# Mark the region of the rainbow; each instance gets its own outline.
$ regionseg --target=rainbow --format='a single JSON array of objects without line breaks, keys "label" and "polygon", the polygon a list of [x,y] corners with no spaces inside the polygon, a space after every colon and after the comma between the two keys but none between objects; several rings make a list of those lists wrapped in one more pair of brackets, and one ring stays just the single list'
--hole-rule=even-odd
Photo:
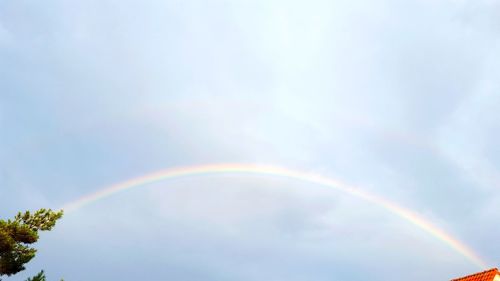
[{"label": "rainbow", "polygon": [[336,190],[356,197],[379,206],[426,232],[435,238],[441,241],[455,251],[476,265],[482,268],[486,268],[488,264],[471,249],[463,243],[425,218],[413,211],[397,204],[389,200],[374,194],[346,184],[340,181],[313,173],[298,171],[277,166],[246,164],[213,164],[207,165],[180,167],[162,170],[122,182],[109,186],[64,205],[62,209],[67,213],[76,211],[87,205],[126,190],[142,186],[156,182],[176,178],[220,174],[247,174],[262,175],[286,178],[310,183],[332,188]]}]

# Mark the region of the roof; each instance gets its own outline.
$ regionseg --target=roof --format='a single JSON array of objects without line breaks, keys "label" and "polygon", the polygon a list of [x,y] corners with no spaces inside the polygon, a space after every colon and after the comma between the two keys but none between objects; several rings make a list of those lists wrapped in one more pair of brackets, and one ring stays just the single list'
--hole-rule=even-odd
[{"label": "roof", "polygon": [[493,269],[488,270],[478,273],[459,278],[453,279],[450,281],[493,281],[496,275],[499,274],[499,270],[497,268],[493,268]]}]

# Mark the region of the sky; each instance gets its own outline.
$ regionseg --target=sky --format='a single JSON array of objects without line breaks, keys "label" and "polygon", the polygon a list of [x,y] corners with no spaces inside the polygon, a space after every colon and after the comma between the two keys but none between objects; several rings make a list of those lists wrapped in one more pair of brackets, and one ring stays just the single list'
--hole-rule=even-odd
[{"label": "sky", "polygon": [[[500,171],[500,2],[496,0],[334,0],[288,1],[272,0],[180,0],[106,0],[68,1],[0,0],[0,218],[13,217],[18,210],[55,209],[108,186],[167,168],[224,163],[265,164],[312,172],[349,183],[414,211],[469,246],[491,266],[500,266]],[[172,179],[125,191],[66,214],[53,231],[41,235],[38,255],[25,272],[6,280],[22,280],[44,268],[50,280],[162,280],[205,281],[384,280],[445,280],[482,270],[433,236],[379,206],[319,185],[263,175],[224,174]]]}]

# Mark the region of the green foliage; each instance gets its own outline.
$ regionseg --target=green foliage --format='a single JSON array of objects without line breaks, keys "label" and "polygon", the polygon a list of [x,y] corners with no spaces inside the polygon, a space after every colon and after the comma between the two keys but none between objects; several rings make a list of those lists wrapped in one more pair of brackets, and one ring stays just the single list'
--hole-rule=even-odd
[{"label": "green foliage", "polygon": [[46,279],[43,269],[42,271],[33,277],[32,278],[28,278],[26,281],[46,281]]},{"label": "green foliage", "polygon": [[[18,213],[13,220],[0,220],[0,277],[4,275],[10,276],[19,272],[25,269],[24,265],[33,259],[36,253],[36,249],[28,246],[38,241],[39,238],[38,231],[50,231],[55,225],[57,220],[63,216],[63,211],[55,212],[49,209],[41,209],[33,213],[28,212],[22,213]],[[38,281],[45,280],[43,271],[28,281]]]},{"label": "green foliage", "polygon": [[[38,274],[33,277],[27,279],[26,281],[46,281],[46,279],[43,269],[42,271],[38,273]],[[62,278],[61,281],[64,281]]]}]

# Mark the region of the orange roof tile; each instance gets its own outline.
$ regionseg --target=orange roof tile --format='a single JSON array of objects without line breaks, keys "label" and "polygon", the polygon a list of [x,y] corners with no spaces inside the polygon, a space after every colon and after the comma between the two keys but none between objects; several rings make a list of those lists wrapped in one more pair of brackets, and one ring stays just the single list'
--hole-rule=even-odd
[{"label": "orange roof tile", "polygon": [[453,279],[450,281],[493,281],[495,277],[499,272],[497,268],[493,268],[493,269],[488,270],[478,273],[459,278]]}]

